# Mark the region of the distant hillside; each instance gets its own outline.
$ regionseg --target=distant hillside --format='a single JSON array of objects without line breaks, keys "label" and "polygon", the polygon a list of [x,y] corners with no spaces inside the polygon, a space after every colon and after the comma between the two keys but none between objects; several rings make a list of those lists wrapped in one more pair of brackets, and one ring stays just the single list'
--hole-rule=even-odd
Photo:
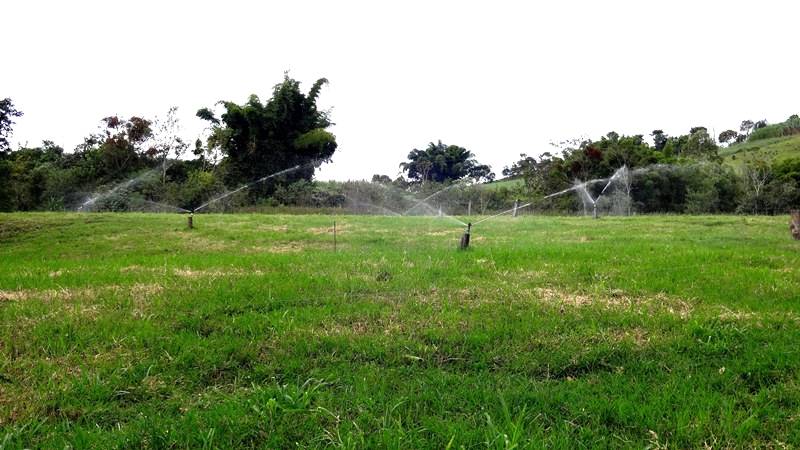
[{"label": "distant hillside", "polygon": [[729,147],[718,150],[720,155],[726,163],[737,165],[741,162],[742,158],[746,158],[750,156],[759,156],[770,159],[781,160],[795,157],[800,159],[800,135],[788,136],[757,140],[733,145]]},{"label": "distant hillside", "polygon": [[524,179],[520,177],[518,178],[507,178],[494,181],[488,183],[484,183],[484,187],[491,189],[496,189],[505,188],[512,189],[524,185]]}]

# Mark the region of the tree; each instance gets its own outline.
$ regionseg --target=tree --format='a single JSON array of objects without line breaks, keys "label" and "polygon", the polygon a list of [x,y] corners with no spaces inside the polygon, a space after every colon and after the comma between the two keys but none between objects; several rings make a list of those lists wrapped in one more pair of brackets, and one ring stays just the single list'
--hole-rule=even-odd
[{"label": "tree", "polygon": [[521,153],[519,160],[513,163],[511,167],[506,166],[502,171],[502,175],[505,177],[511,178],[524,176],[527,172],[536,162],[535,158],[528,156],[524,153]]},{"label": "tree", "polygon": [[651,132],[651,136],[653,137],[655,151],[662,151],[667,144],[668,138],[666,134],[660,129],[656,129]]},{"label": "tree", "polygon": [[100,144],[97,149],[100,158],[102,174],[110,179],[116,179],[124,176],[147,165],[148,159],[155,156],[155,149],[143,146],[152,136],[151,121],[135,116],[125,120],[121,119],[117,116],[110,116],[101,120],[106,125],[99,136],[94,137]]},{"label": "tree", "polygon": [[166,185],[166,176],[168,165],[168,160],[171,155],[178,160],[189,146],[180,138],[181,127],[176,115],[177,111],[177,107],[171,107],[164,118],[156,118],[153,128],[155,129],[152,135],[152,147],[155,155],[161,160],[162,170],[162,185]]},{"label": "tree", "polygon": [[738,134],[736,131],[732,130],[729,129],[724,131],[719,134],[718,138],[719,142],[726,144],[730,144],[731,142],[736,140]]},{"label": "tree", "polygon": [[747,136],[752,132],[754,125],[753,121],[749,120],[745,120],[741,122],[740,127],[740,131],[742,135]]},{"label": "tree", "polygon": [[769,163],[766,159],[759,157],[751,157],[743,163],[741,167],[745,190],[748,195],[753,206],[752,211],[755,215],[759,213],[759,204],[763,202],[762,195],[765,187],[772,177],[772,171]]},{"label": "tree", "polygon": [[692,128],[685,145],[681,148],[682,154],[699,158],[712,159],[717,158],[717,154],[718,148],[712,137],[710,136],[705,127],[696,127]]},{"label": "tree", "polygon": [[[318,110],[316,102],[322,86],[328,82],[325,78],[318,79],[307,94],[301,92],[299,82],[285,75],[283,82],[274,87],[271,98],[263,103],[253,94],[243,106],[232,102],[220,102],[226,111],[218,119],[209,108],[199,109],[197,116],[209,122],[212,129],[207,140],[208,148],[219,148],[224,156],[225,180],[228,185],[241,184],[288,168],[313,162],[329,161],[337,147],[335,136],[325,130],[332,125],[327,112]],[[312,178],[315,169],[311,164],[286,176],[291,181]],[[253,195],[264,194],[271,190],[271,186],[253,186]]]},{"label": "tree", "polygon": [[9,143],[8,139],[12,133],[12,127],[15,123],[12,118],[20,117],[24,114],[15,108],[11,99],[9,97],[4,99],[0,100],[0,157],[9,150]]},{"label": "tree", "polygon": [[386,184],[387,185],[392,183],[392,179],[389,176],[385,175],[378,174],[374,174],[371,179],[372,183]]},{"label": "tree", "polygon": [[400,164],[401,169],[408,174],[408,179],[423,183],[429,181],[440,182],[454,181],[472,177],[476,181],[484,180],[489,181],[494,180],[494,175],[488,165],[478,163],[472,153],[465,148],[455,145],[446,145],[439,141],[436,143],[431,142],[425,150],[413,149],[408,155],[408,161]]}]

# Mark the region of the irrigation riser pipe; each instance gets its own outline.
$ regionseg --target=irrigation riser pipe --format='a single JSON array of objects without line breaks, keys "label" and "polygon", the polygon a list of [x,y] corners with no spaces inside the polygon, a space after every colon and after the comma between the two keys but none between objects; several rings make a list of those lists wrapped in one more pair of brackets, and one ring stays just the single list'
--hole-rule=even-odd
[{"label": "irrigation riser pipe", "polygon": [[471,223],[467,223],[467,228],[465,232],[462,236],[460,242],[459,248],[460,250],[464,250],[468,249],[470,241],[470,239]]}]

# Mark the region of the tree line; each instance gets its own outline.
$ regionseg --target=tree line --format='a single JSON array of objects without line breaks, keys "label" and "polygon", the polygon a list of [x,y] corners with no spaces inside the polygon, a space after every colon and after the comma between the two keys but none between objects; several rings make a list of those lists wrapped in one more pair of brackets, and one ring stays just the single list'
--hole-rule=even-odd
[{"label": "tree line", "polygon": [[[503,175],[524,180],[517,193],[538,202],[538,206],[543,209],[566,210],[576,207],[576,199],[572,197],[558,197],[542,200],[545,195],[567,188],[578,180],[608,179],[622,166],[628,167],[627,185],[616,185],[615,195],[605,200],[624,204],[622,209],[648,213],[742,213],[767,214],[782,213],[800,205],[800,156],[778,159],[769,154],[745,153],[731,164],[724,162],[719,153],[721,148],[705,127],[692,127],[686,135],[669,136],[661,130],[652,130],[653,146],[641,135],[626,136],[611,132],[597,140],[587,139],[558,143],[559,152],[546,152],[535,158],[522,154],[519,160],[504,169]],[[794,114],[783,122],[770,125],[765,120],[757,122],[744,121],[734,140],[740,143],[800,134],[800,119]],[[586,186],[587,190],[596,197],[605,186],[602,182]],[[720,141],[735,143],[727,138],[732,132],[727,130],[721,133]]]},{"label": "tree line", "polygon": [[[193,142],[185,142],[175,107],[159,118],[107,116],[101,119],[99,128],[69,153],[51,140],[37,146],[12,149],[9,141],[15,120],[23,115],[10,99],[0,100],[0,210],[72,210],[95,192],[112,192],[93,205],[96,209],[116,211],[150,209],[154,205],[169,205],[190,210],[217,195],[272,173],[300,165],[299,169],[249,187],[218,206],[224,207],[295,205],[313,207],[339,207],[347,204],[347,188],[370,194],[371,205],[386,197],[385,189],[374,190],[365,183],[319,183],[312,180],[318,163],[330,161],[338,148],[329,111],[319,109],[316,102],[327,80],[321,77],[305,93],[298,82],[286,75],[264,102],[254,94],[242,105],[227,100],[198,110],[196,116],[207,124],[204,134]],[[610,178],[623,165],[629,177],[602,198],[603,207],[623,213],[779,213],[800,205],[800,157],[778,159],[746,152],[732,165],[723,162],[719,151],[726,146],[800,134],[800,118],[795,114],[783,122],[770,124],[765,120],[743,120],[737,130],[724,130],[715,139],[704,126],[692,127],[686,135],[670,136],[658,128],[646,136],[609,133],[597,139],[574,139],[554,144],[555,149],[535,157],[525,154],[502,171],[503,178],[517,182],[494,184],[495,174],[467,148],[438,141],[410,151],[406,160],[399,164],[400,176],[374,175],[370,184],[388,186],[400,192],[428,194],[456,182],[471,182],[446,194],[451,208],[482,212],[506,208],[518,199],[533,203],[537,209],[558,212],[577,211],[583,206],[579,197],[570,195],[544,199],[546,195],[569,188],[579,181]],[[604,186],[600,183],[586,185],[590,195],[597,197]]]},{"label": "tree line", "polygon": [[[278,185],[312,179],[318,163],[330,160],[337,147],[335,136],[326,130],[332,125],[328,112],[317,109],[317,99],[327,80],[319,79],[308,92],[301,91],[299,82],[285,75],[283,81],[275,86],[269,99],[263,102],[254,94],[242,105],[223,100],[213,107],[197,110],[197,116],[208,124],[204,135],[191,144],[183,140],[175,108],[171,108],[165,116],[151,120],[136,116],[127,118],[112,116],[102,118],[98,131],[89,135],[70,153],[52,141],[44,141],[41,146],[11,149],[8,141],[15,119],[23,115],[8,98],[0,103],[0,207],[4,211],[73,209],[93,193],[107,191],[124,182],[123,189],[117,188],[94,207],[106,210],[129,210],[141,205],[164,204],[186,209],[193,209],[213,196],[264,175],[299,165],[304,166],[278,179],[255,185],[236,199],[241,203],[255,201],[271,194]],[[124,183],[128,179],[137,183]]]}]

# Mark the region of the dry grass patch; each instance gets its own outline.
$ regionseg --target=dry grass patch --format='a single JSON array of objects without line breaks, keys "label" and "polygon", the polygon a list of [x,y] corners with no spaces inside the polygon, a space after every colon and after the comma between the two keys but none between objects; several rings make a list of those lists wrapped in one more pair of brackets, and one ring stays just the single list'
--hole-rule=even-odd
[{"label": "dry grass patch", "polygon": [[85,288],[65,288],[41,290],[33,290],[29,289],[9,291],[0,291],[0,301],[24,301],[29,300],[58,301],[67,301],[75,299],[93,299],[97,297],[97,289],[92,287]]},{"label": "dry grass patch", "polygon": [[537,298],[551,304],[562,307],[570,307],[581,308],[591,306],[596,306],[608,309],[636,309],[641,313],[656,310],[661,310],[677,316],[683,319],[688,318],[694,308],[688,301],[669,297],[660,293],[652,297],[634,297],[626,294],[622,291],[616,290],[608,294],[595,294],[591,295],[564,291],[553,288],[535,288],[534,293]]},{"label": "dry grass patch", "polygon": [[299,252],[305,249],[306,246],[307,245],[295,242],[289,242],[291,243],[276,244],[267,248],[267,252],[272,253],[292,253]]},{"label": "dry grass patch", "polygon": [[[275,243],[273,245],[265,246],[252,246],[241,249],[242,252],[247,254],[262,253],[283,254],[290,253],[298,253],[308,249],[321,248],[320,245],[308,242],[298,241],[289,242]],[[342,247],[341,243],[338,247]]]},{"label": "dry grass patch", "polygon": [[252,275],[264,275],[263,271],[259,269],[243,269],[239,268],[223,269],[192,269],[187,267],[187,268],[174,269],[173,274],[180,277],[191,278],[211,278],[232,277],[236,277]]},{"label": "dry grass patch", "polygon": [[[315,227],[307,228],[305,231],[315,235],[329,234],[333,234],[334,228],[332,224],[331,226],[321,227]],[[336,225],[336,234],[342,234],[349,233],[352,227],[348,224],[343,223]]]},{"label": "dry grass patch", "polygon": [[0,291],[0,301],[25,301],[29,300],[54,301],[89,300],[93,300],[104,294],[109,293],[129,292],[134,299],[141,298],[146,298],[161,293],[164,288],[159,284],[152,284],[138,283],[131,286],[124,286],[114,285],[99,287],[69,288],[65,288],[41,290],[32,290],[28,289],[9,291]]},{"label": "dry grass patch", "polygon": [[606,334],[608,339],[614,342],[630,342],[638,347],[642,347],[646,345],[651,341],[651,337],[649,333],[643,329],[638,327],[625,329],[615,329],[609,330]]},{"label": "dry grass patch", "polygon": [[151,267],[146,267],[138,265],[130,265],[132,266],[127,266],[119,269],[120,273],[155,273],[163,270],[163,268]]},{"label": "dry grass patch", "polygon": [[193,251],[224,251],[229,249],[233,246],[229,243],[221,240],[215,240],[194,234],[190,232],[188,233],[174,233],[171,240],[180,242],[185,249]]},{"label": "dry grass patch", "polygon": [[289,231],[289,227],[288,226],[284,224],[285,225],[259,225],[255,228],[257,231],[261,231],[278,232],[284,233]]},{"label": "dry grass patch", "polygon": [[459,230],[447,230],[445,231],[433,231],[424,233],[425,235],[430,236],[448,236],[458,234],[462,232]]},{"label": "dry grass patch", "polygon": [[376,335],[383,335],[387,336],[400,334],[405,330],[405,326],[398,318],[396,312],[387,316],[370,319],[357,319],[327,322],[320,327],[315,327],[308,332],[315,336],[353,336]]}]

